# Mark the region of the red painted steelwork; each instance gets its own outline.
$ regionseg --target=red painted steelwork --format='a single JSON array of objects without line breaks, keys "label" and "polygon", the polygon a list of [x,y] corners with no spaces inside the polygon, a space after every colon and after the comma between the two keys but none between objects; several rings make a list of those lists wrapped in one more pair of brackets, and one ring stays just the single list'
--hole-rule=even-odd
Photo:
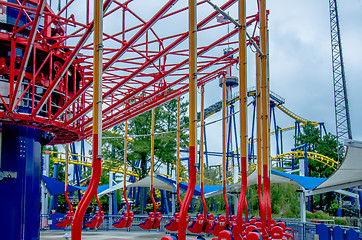
[{"label": "red painted steelwork", "polygon": [[[67,5],[62,5],[59,12],[53,11],[46,2],[42,15],[35,14],[42,9],[36,7],[39,1],[29,1],[24,5],[1,1],[0,3],[7,7],[24,13],[26,18],[20,17],[16,24],[10,25],[5,30],[0,32],[0,45],[10,53],[0,57],[0,88],[5,84],[10,93],[0,92],[0,122],[25,125],[41,129],[54,134],[51,144],[58,144],[76,141],[92,136],[88,128],[92,121],[91,110],[93,89],[92,70],[92,42],[90,37],[94,26],[87,7],[83,16],[70,12],[77,1],[69,1]],[[132,116],[136,116],[146,111],[150,102],[155,106],[189,91],[184,82],[187,78],[188,62],[186,40],[188,36],[185,28],[171,32],[161,30],[176,18],[188,21],[184,18],[187,8],[183,2],[175,4],[176,0],[165,0],[161,5],[153,6],[154,12],[145,17],[143,12],[134,11],[139,1],[133,0],[123,2],[107,0],[103,5],[104,20],[110,22],[119,13],[120,25],[111,29],[104,27],[104,50],[103,99],[103,115],[104,129],[111,127]],[[199,83],[214,80],[215,72],[227,65],[237,63],[237,58],[228,58],[236,53],[235,47],[238,43],[234,40],[225,41],[234,37],[236,29],[226,34],[213,34],[226,24],[213,22],[218,13],[213,10],[196,25],[200,34],[206,33],[211,34],[208,41],[198,45]],[[229,0],[221,8],[225,10],[233,6],[236,0]],[[233,46],[234,50],[228,55],[223,55],[223,48]],[[250,16],[250,25],[258,21],[258,14]],[[36,22],[34,16],[39,16],[39,28],[31,31]],[[205,2],[198,2],[198,7],[205,7]],[[29,65],[25,62],[29,56]],[[6,63],[2,69],[2,61]],[[14,93],[19,89],[18,96]],[[24,71],[23,82],[21,75]],[[130,18],[138,20],[132,22]]]},{"label": "red painted steelwork", "polygon": [[[102,163],[100,158],[97,158],[98,149],[97,144],[98,134],[94,134],[93,137],[93,151],[92,172],[90,181],[87,189],[85,193],[80,201],[78,205],[84,206],[86,206],[81,208],[77,208],[72,227],[72,229],[82,229],[83,222],[82,220],[87,208],[93,197],[93,196],[97,194],[97,188],[100,180],[101,174],[101,165]],[[72,239],[81,239],[81,231],[72,231]]]}]

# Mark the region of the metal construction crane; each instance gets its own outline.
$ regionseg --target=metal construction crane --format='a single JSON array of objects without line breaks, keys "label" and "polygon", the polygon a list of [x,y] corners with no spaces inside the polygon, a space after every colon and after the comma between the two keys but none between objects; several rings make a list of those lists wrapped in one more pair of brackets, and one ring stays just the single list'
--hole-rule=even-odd
[{"label": "metal construction crane", "polygon": [[352,135],[348,102],[346,83],[343,60],[341,40],[338,13],[337,0],[329,0],[330,12],[331,43],[332,51],[333,76],[334,90],[335,109],[336,129],[337,138],[340,143],[344,139],[352,139]]}]

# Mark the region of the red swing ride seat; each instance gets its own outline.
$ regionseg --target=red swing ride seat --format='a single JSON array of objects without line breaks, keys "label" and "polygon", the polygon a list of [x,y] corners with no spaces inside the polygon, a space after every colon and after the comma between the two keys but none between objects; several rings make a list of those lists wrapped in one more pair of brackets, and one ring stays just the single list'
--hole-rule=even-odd
[{"label": "red swing ride seat", "polygon": [[101,211],[100,214],[100,218],[98,222],[96,227],[98,228],[102,225],[104,218],[104,211]]},{"label": "red swing ride seat", "polygon": [[125,228],[126,225],[128,221],[129,217],[128,218],[128,213],[126,212],[124,212],[119,220],[113,223],[112,225],[117,228]]},{"label": "red swing ride seat", "polygon": [[198,214],[193,220],[190,226],[189,225],[187,229],[191,232],[194,233],[201,233],[202,231],[202,229],[204,225],[205,219],[204,221],[204,216],[202,214]]},{"label": "red swing ride seat", "polygon": [[161,223],[163,217],[162,216],[161,212],[157,212],[156,215],[156,217],[154,223],[152,227],[152,229],[158,229],[160,227],[160,223]]},{"label": "red swing ride seat", "polygon": [[287,238],[287,239],[291,239],[293,240],[295,239],[295,235],[294,230],[290,228],[286,228],[285,223],[281,222],[279,222],[274,226],[278,226],[282,228],[283,232],[283,236]]},{"label": "red swing ride seat", "polygon": [[178,226],[180,215],[180,213],[175,213],[167,224],[165,225],[165,229],[169,231],[176,231],[178,230]]},{"label": "red swing ride seat", "polygon": [[130,211],[129,213],[128,220],[125,226],[125,228],[129,228],[132,224],[134,218],[134,214],[133,211]]},{"label": "red swing ride seat", "polygon": [[90,219],[92,220],[87,221],[85,224],[86,227],[91,228],[96,228],[98,224],[98,222],[100,218],[100,213],[98,210],[97,213],[93,215],[94,216]]},{"label": "red swing ride seat", "polygon": [[212,228],[208,231],[215,236],[218,236],[221,231],[225,229],[226,225],[226,223],[225,216],[221,215],[219,215],[219,216],[214,222]]},{"label": "red swing ride seat", "polygon": [[65,228],[71,225],[73,219],[73,215],[74,215],[72,210],[71,210],[64,216],[65,217],[61,219],[56,223],[55,224],[56,226],[61,228]]},{"label": "red swing ride seat", "polygon": [[153,226],[156,218],[154,212],[150,212],[146,219],[141,223],[140,222],[139,227],[143,229],[148,230],[152,229]]},{"label": "red swing ride seat", "polygon": [[215,218],[213,214],[209,213],[208,215],[207,213],[207,217],[203,228],[203,232],[208,233],[209,233],[209,232],[212,227],[215,220]]}]

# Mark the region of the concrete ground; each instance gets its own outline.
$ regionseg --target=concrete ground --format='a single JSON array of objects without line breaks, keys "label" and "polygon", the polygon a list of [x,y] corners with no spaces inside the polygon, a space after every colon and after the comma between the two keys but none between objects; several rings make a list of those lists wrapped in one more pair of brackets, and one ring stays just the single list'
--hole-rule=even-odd
[{"label": "concrete ground", "polygon": [[[164,232],[158,232],[154,231],[150,232],[146,231],[135,231],[131,232],[121,231],[84,231],[82,234],[82,239],[87,240],[116,240],[114,239],[123,240],[160,240],[164,236],[169,235]],[[49,240],[62,239],[64,240],[71,239],[71,235],[70,231],[66,231],[60,230],[61,231],[53,230],[46,231],[40,231],[40,240]],[[196,236],[187,235],[187,240],[196,239]],[[206,240],[211,240],[212,238],[211,236],[206,238]]]}]

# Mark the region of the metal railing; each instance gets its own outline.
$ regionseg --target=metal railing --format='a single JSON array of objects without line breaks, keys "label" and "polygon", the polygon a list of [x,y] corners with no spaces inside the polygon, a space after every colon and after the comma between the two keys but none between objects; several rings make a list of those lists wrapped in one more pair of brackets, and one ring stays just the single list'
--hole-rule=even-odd
[{"label": "metal railing", "polygon": [[[97,230],[100,231],[125,231],[129,232],[134,231],[142,232],[147,232],[151,231],[156,232],[166,232],[164,227],[171,219],[172,215],[164,215],[159,228],[150,230],[143,230],[138,225],[146,219],[147,215],[143,215],[137,214],[134,218],[131,227],[121,229],[115,228],[112,224],[120,218],[122,214],[117,214],[115,215],[106,215],[102,224]],[[284,219],[274,219],[278,222],[284,222],[287,228],[291,228],[295,234],[295,240],[312,240],[316,239],[317,234],[316,227],[319,223],[303,223],[296,221],[292,221]],[[53,226],[56,222],[51,221],[52,216],[47,214],[39,216],[41,219],[40,230],[62,230],[61,228],[56,228]],[[84,223],[92,218],[93,214],[86,214],[84,218]],[[347,226],[341,226],[346,230],[353,228],[356,230],[359,230],[355,227]],[[338,225],[330,224],[326,224],[331,230]],[[91,231],[96,229],[90,229],[86,227],[82,227],[86,231]],[[71,231],[71,226],[63,229],[65,231]],[[358,239],[362,239],[362,234],[360,231]],[[190,218],[192,219],[197,215],[190,215]]]}]

